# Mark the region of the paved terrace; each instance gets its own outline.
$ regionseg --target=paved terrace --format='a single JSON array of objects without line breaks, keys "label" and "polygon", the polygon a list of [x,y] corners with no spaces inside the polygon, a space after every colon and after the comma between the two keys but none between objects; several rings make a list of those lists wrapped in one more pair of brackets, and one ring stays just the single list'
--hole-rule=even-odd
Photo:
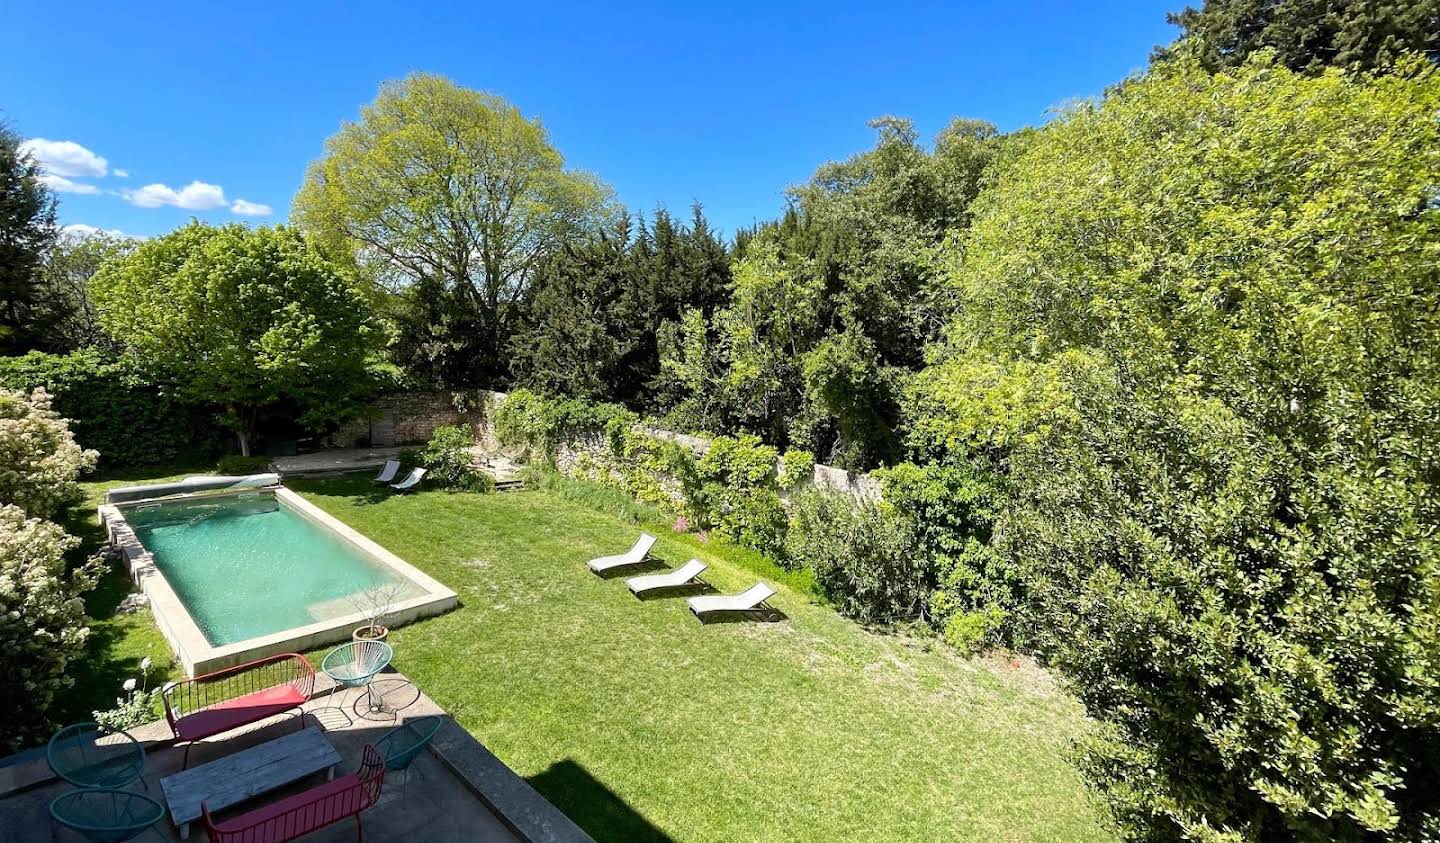
[{"label": "paved terrace", "polygon": [[[363,813],[365,839],[379,841],[507,843],[586,843],[592,839],[448,717],[428,750],[417,758],[408,774],[387,774],[379,803]],[[406,719],[444,712],[401,674],[389,671],[377,677],[376,688],[397,711],[395,721],[384,715],[371,720],[362,690],[341,690],[332,699],[326,676],[317,673],[317,695],[304,708],[304,724],[320,726],[342,758],[337,774],[353,772],[359,763],[362,747]],[[22,754],[0,768],[0,839],[8,843],[57,843],[84,840],[73,831],[55,826],[48,813],[49,802],[72,787],[52,777],[42,751]],[[190,768],[298,730],[294,712],[196,744],[191,753]],[[168,726],[163,720],[129,731],[147,747],[146,792],[137,781],[129,787],[164,802],[159,780],[181,769],[183,749],[173,747]],[[218,815],[221,820],[325,782],[323,771],[290,786],[254,798]],[[355,840],[355,823],[352,818],[302,838],[309,843]],[[182,840],[168,816],[134,840],[149,843]],[[188,843],[206,841],[202,822],[191,826]]]}]

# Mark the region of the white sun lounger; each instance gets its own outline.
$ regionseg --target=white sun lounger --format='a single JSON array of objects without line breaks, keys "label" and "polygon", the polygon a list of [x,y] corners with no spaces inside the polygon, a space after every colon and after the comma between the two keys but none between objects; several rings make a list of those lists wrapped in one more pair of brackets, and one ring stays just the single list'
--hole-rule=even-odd
[{"label": "white sun lounger", "polygon": [[391,484],[391,488],[397,491],[407,491],[419,485],[420,482],[427,470],[423,468],[414,468],[404,480],[398,483]]},{"label": "white sun lounger", "polygon": [[378,484],[390,484],[394,479],[400,467],[399,460],[392,459],[386,461],[380,473],[373,481]]},{"label": "white sun lounger", "polygon": [[655,590],[676,588],[696,583],[698,576],[706,570],[708,566],[698,559],[691,559],[681,568],[665,573],[634,577],[627,580],[626,584],[630,591],[637,596]]},{"label": "white sun lounger", "polygon": [[654,536],[643,532],[630,549],[624,554],[593,558],[587,563],[591,571],[597,574],[613,569],[637,564],[643,561],[648,555],[656,540]]},{"label": "white sun lounger", "polygon": [[759,582],[742,593],[733,595],[706,595],[690,597],[687,601],[692,612],[699,618],[709,613],[731,612],[745,612],[757,610],[771,597],[776,594],[775,589],[763,582]]}]

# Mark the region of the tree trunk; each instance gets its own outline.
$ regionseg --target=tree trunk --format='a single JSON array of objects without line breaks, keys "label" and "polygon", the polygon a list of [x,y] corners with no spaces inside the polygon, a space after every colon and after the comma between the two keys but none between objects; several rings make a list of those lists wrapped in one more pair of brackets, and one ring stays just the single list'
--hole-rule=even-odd
[{"label": "tree trunk", "polygon": [[237,436],[241,453],[241,456],[247,457],[251,456],[250,449],[250,437],[247,430],[242,428],[237,430]]}]

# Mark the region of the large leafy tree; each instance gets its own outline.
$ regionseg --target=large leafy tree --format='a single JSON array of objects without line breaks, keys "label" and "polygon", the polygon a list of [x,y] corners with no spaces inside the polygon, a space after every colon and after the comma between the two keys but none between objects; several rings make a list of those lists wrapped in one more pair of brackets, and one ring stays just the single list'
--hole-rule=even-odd
[{"label": "large leafy tree", "polygon": [[660,370],[657,336],[677,322],[688,308],[709,316],[727,297],[730,278],[729,255],[696,206],[689,225],[678,224],[663,207],[655,212],[653,224],[633,224],[627,216],[594,235],[570,243],[542,259],[525,299],[523,323],[512,340],[516,380],[528,386],[552,394],[622,402],[639,409],[652,405],[652,384]]},{"label": "large leafy tree", "polygon": [[1280,63],[1294,70],[1313,71],[1330,65],[1356,70],[1374,69],[1391,65],[1406,51],[1419,52],[1434,58],[1440,57],[1440,0],[1206,0],[1200,8],[1188,7],[1169,16],[1170,22],[1183,28],[1187,36],[1197,36],[1202,45],[1201,59],[1212,70],[1238,67],[1259,49],[1273,49]]},{"label": "large leafy tree", "polygon": [[1103,729],[1083,759],[1133,838],[1152,840],[1415,840],[1440,838],[1440,479],[1434,443],[1440,442],[1440,201],[1440,71],[1416,58],[1385,76],[1301,75],[1258,58],[1232,74],[1210,75],[1193,59],[1171,61],[1046,127],[975,205],[976,221],[950,272],[957,305],[945,348],[914,386],[914,444],[938,459],[991,461],[1009,492],[992,548],[1026,583],[1017,633],[1061,668]]},{"label": "large leafy tree", "polygon": [[760,434],[776,444],[801,446],[836,464],[863,467],[894,459],[901,450],[893,429],[898,420],[899,387],[906,373],[920,367],[925,343],[935,338],[948,307],[936,284],[936,255],[946,235],[969,225],[968,207],[997,156],[1008,144],[989,123],[954,120],[927,150],[909,120],[886,117],[872,122],[878,136],[875,148],[820,168],[809,182],[791,191],[791,206],[781,220],[741,237],[731,300],[701,331],[695,317],[667,329],[662,383],[677,424],[727,430],[735,425]]},{"label": "large leafy tree", "polygon": [[90,281],[107,261],[120,259],[134,249],[138,241],[102,233],[65,233],[57,240],[46,255],[41,274],[44,296],[56,317],[42,345],[45,350],[56,353],[65,353],[88,347],[108,345],[108,339],[100,327],[98,317],[88,292]]},{"label": "large leafy tree", "polygon": [[260,412],[272,407],[289,408],[301,424],[316,430],[356,413],[371,387],[367,368],[378,340],[364,297],[296,229],[280,226],[251,229],[240,225],[216,227],[194,222],[163,237],[144,242],[129,255],[106,264],[91,282],[91,293],[104,331],[127,353],[176,381],[188,400],[220,408],[222,421],[237,432],[242,453],[248,454]]},{"label": "large leafy tree", "polygon": [[18,354],[43,345],[55,315],[43,290],[40,270],[46,253],[59,235],[56,219],[56,199],[42,181],[39,163],[20,151],[20,136],[0,122],[0,354]]},{"label": "large leafy tree", "polygon": [[399,360],[418,374],[449,385],[493,385],[509,376],[506,342],[516,324],[520,303],[540,261],[562,243],[594,228],[608,214],[608,188],[588,174],[568,169],[543,126],[498,96],[463,88],[439,76],[418,74],[384,85],[375,101],[364,108],[360,120],[345,125],[327,141],[323,157],[312,164],[294,205],[297,223],[320,238],[332,255],[351,261],[362,274],[398,292]]}]

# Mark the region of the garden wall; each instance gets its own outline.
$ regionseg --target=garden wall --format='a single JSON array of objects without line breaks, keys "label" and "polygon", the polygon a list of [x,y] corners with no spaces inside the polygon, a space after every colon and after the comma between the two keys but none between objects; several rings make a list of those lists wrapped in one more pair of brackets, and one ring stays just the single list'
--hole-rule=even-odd
[{"label": "garden wall", "polygon": [[[467,426],[480,444],[492,449],[498,446],[487,409],[491,401],[500,402],[506,398],[506,393],[482,390],[457,393],[442,391],[410,392],[384,396],[372,403],[369,417],[345,424],[330,437],[336,447],[380,446],[418,444],[426,442],[437,427],[451,425]],[[583,475],[610,460],[610,446],[602,435],[581,437],[560,447],[556,459],[558,471],[570,476]],[[811,485],[831,488],[878,500],[881,494],[880,483],[867,475],[816,463],[812,472]],[[704,454],[711,446],[706,438],[645,426],[643,432],[685,446],[697,456]]]}]

